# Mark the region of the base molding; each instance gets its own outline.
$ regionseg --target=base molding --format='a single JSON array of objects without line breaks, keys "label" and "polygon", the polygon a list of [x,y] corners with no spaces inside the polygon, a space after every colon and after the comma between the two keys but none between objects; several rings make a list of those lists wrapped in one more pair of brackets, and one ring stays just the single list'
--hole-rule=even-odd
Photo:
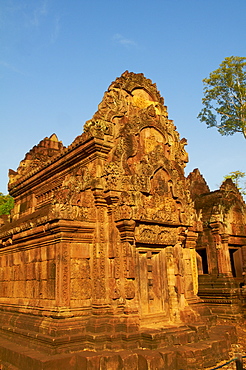
[{"label": "base molding", "polygon": [[215,365],[219,361],[227,359],[231,344],[236,342],[236,335],[234,327],[225,325],[221,325],[212,328],[207,339],[194,341],[185,343],[184,336],[177,337],[177,331],[172,334],[177,340],[176,344],[166,341],[165,345],[152,349],[141,348],[124,350],[78,351],[71,353],[59,353],[51,355],[16,344],[7,339],[0,339],[0,362],[2,370],[57,370],[102,369],[142,370],[157,369],[176,370],[180,369],[189,370],[196,370]]}]

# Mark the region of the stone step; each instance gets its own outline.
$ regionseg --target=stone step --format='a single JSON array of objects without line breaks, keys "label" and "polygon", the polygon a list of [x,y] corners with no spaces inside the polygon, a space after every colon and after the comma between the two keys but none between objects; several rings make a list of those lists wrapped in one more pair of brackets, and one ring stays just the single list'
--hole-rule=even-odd
[{"label": "stone step", "polygon": [[190,343],[184,345],[180,344],[156,348],[152,350],[144,348],[135,350],[103,351],[80,351],[73,353],[50,355],[13,343],[4,339],[0,340],[0,358],[1,370],[95,370],[159,370],[196,370],[215,365],[219,361],[228,359],[231,343],[236,340],[234,327],[221,325],[211,329],[209,338],[195,343]]}]

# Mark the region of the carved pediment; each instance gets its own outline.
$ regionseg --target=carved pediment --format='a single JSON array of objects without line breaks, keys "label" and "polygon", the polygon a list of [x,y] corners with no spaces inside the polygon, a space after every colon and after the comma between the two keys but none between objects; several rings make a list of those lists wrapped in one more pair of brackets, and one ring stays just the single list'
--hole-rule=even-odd
[{"label": "carved pediment", "polygon": [[182,170],[188,160],[188,156],[184,149],[186,143],[185,139],[180,140],[179,135],[171,120],[168,119],[167,109],[164,105],[164,101],[156,87],[150,80],[145,78],[142,74],[136,74],[126,71],[110,85],[98,107],[98,111],[94,114],[93,118],[86,123],[84,128],[87,135],[99,137],[103,138],[105,134],[113,137],[115,145],[109,156],[109,162],[115,162],[122,167],[124,173],[129,174],[131,172],[134,161],[138,161],[140,156],[148,155],[157,156],[158,149],[168,160],[174,160]]}]

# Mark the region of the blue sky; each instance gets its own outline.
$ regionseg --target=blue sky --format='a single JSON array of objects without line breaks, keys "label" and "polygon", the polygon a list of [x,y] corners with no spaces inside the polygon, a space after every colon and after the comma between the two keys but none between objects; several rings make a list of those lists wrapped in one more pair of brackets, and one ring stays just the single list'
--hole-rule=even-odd
[{"label": "blue sky", "polygon": [[246,0],[154,0],[150,1],[140,0],[1,0],[0,6],[0,121],[1,126],[0,145],[0,192],[7,194],[8,168],[17,169],[19,163],[30,149],[46,136],[56,133],[59,139],[67,146],[82,132],[85,121],[91,118],[111,82],[126,70],[138,73],[142,72],[156,84],[168,107],[169,118],[174,120],[181,137],[187,138],[189,158],[186,174],[198,167],[205,178],[211,190],[217,189],[225,175],[234,170],[246,171],[245,154],[246,142],[242,135],[222,136],[214,129],[209,129],[196,118],[202,106],[201,102],[203,91],[202,79],[208,76],[210,72],[217,68],[224,58],[232,55],[246,57]]}]

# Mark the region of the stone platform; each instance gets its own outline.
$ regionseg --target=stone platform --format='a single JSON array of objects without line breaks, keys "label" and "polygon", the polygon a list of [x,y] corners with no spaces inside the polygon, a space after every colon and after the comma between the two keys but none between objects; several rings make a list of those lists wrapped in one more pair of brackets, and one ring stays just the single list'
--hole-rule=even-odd
[{"label": "stone platform", "polygon": [[179,370],[194,370],[215,365],[219,361],[227,359],[231,344],[236,342],[236,333],[234,327],[226,325],[221,325],[213,327],[209,330],[203,325],[199,326],[191,326],[169,327],[155,330],[143,331],[138,337],[122,336],[121,340],[127,342],[127,340],[135,340],[136,349],[129,349],[109,350],[110,342],[106,341],[104,350],[95,351],[85,350],[81,351],[77,350],[72,353],[65,353],[65,348],[53,344],[57,353],[53,355],[48,355],[44,352],[29,348],[19,344],[15,344],[7,339],[0,339],[0,358],[1,370],[90,370],[118,370],[123,369],[128,370],[148,370],[152,369]]}]

